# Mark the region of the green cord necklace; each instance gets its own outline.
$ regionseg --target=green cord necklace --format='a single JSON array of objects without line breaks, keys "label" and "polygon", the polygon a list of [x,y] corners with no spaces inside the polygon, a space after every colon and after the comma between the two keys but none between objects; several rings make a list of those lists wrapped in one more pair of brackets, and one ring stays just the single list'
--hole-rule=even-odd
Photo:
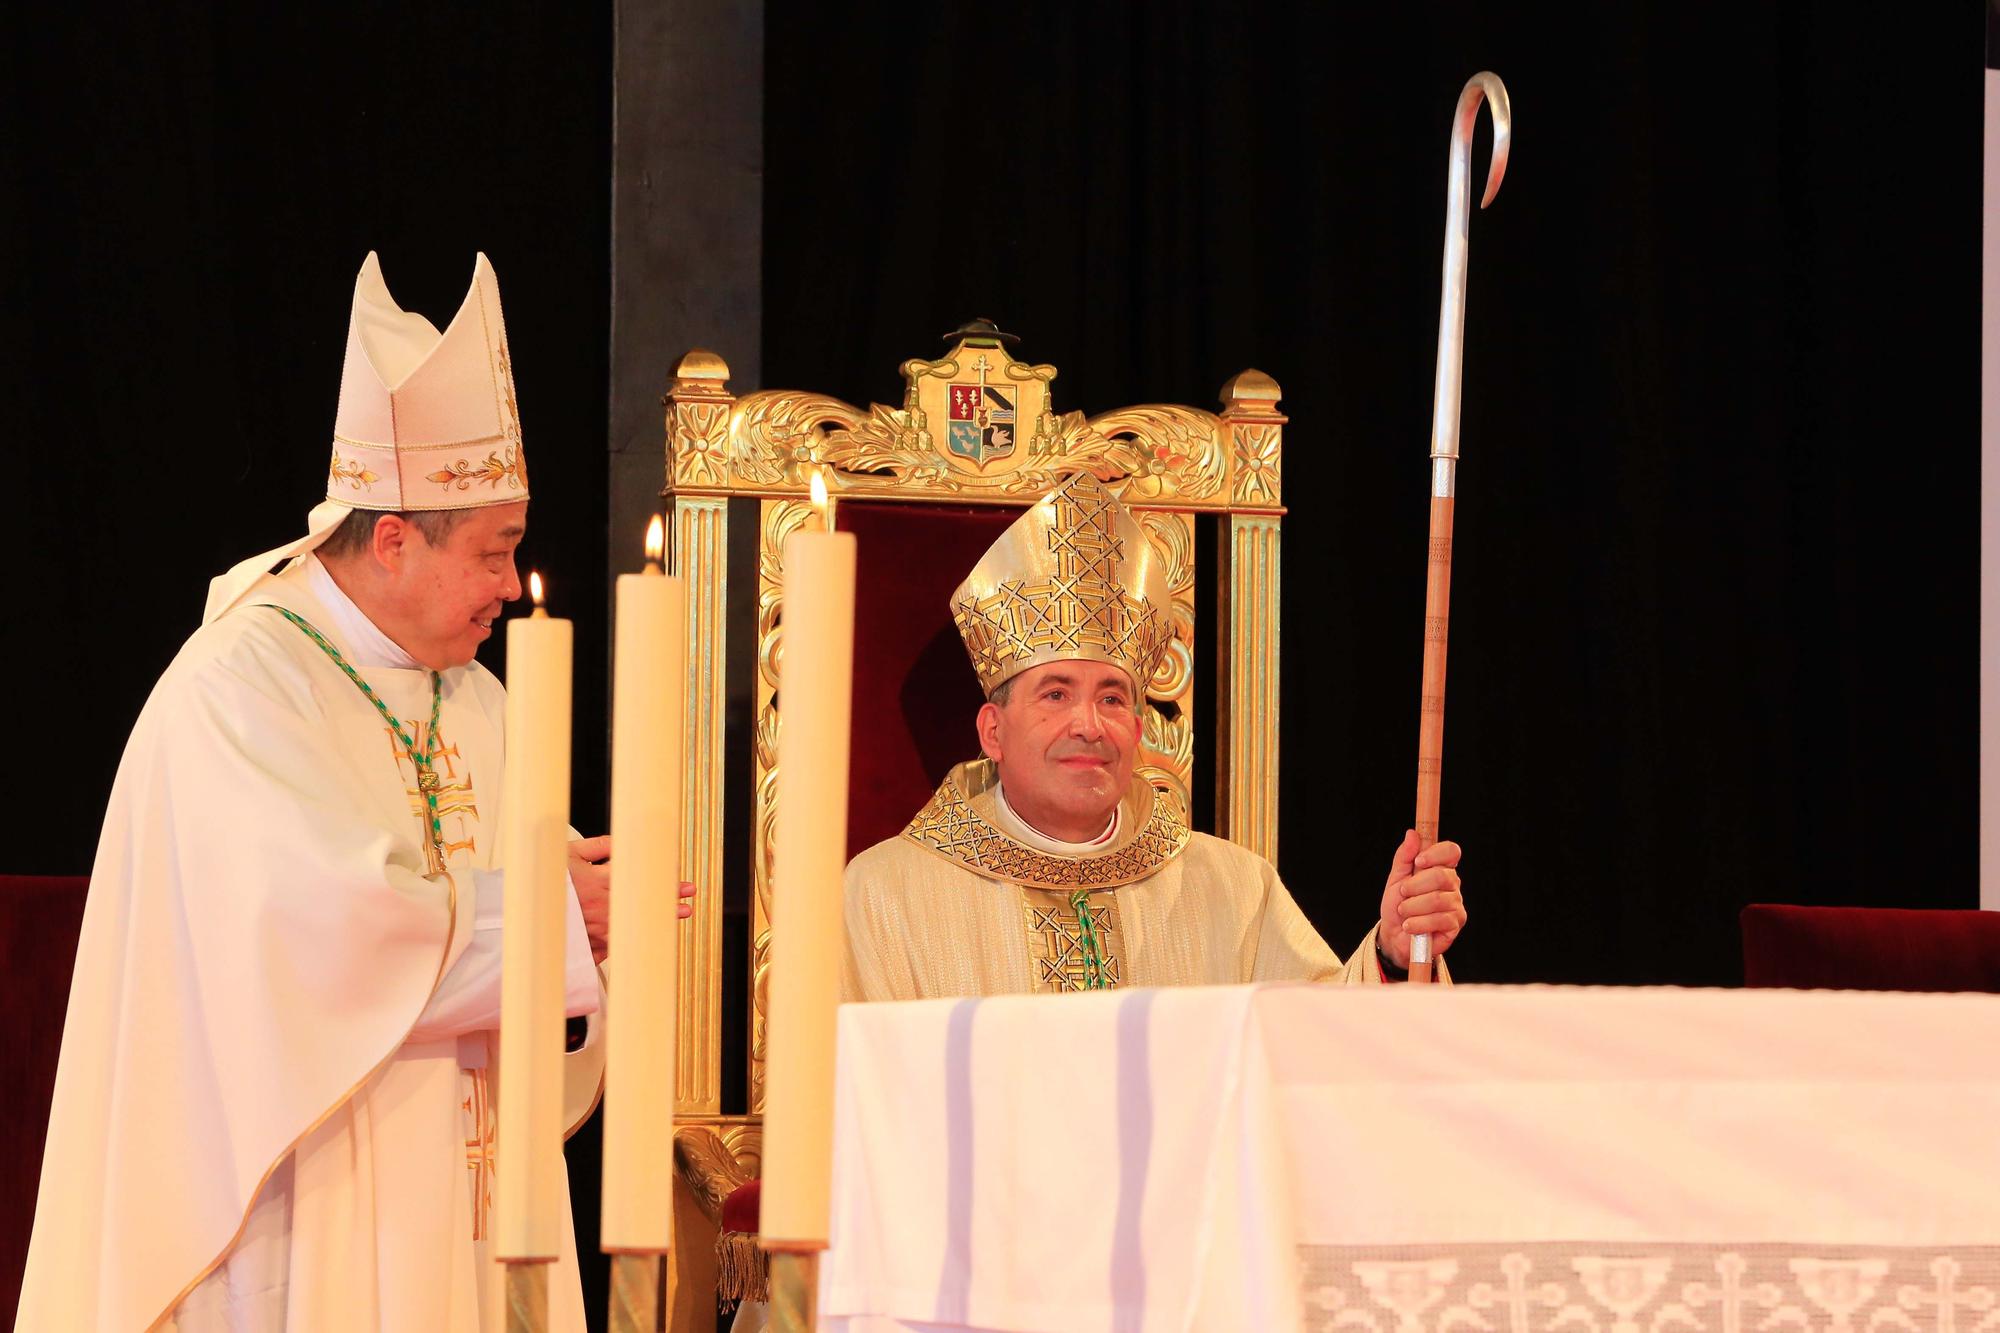
[{"label": "green cord necklace", "polygon": [[430,673],[432,692],[431,717],[424,751],[420,752],[403,725],[339,651],[311,624],[287,608],[273,605],[275,609],[319,646],[376,708],[401,743],[417,774],[419,790],[426,800],[432,873],[444,869],[444,842],[438,806],[439,780],[435,770],[441,700],[441,676],[436,670]]},{"label": "green cord necklace", "polygon": [[1095,915],[1088,904],[1089,890],[1079,888],[1071,895],[1070,904],[1077,915],[1079,948],[1084,966],[1084,990],[1111,989],[1113,984],[1106,975],[1106,967],[1095,925]]}]

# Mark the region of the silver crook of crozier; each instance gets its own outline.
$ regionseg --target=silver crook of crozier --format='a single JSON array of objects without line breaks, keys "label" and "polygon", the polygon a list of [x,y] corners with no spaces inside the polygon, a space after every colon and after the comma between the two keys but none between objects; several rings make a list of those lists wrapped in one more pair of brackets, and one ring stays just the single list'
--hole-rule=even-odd
[{"label": "silver crook of crozier", "polygon": [[1492,153],[1480,206],[1483,210],[1496,197],[1506,170],[1511,135],[1511,111],[1507,89],[1498,76],[1483,70],[1466,82],[1456,105],[1449,154],[1448,192],[1431,450],[1433,496],[1450,497],[1455,493],[1466,280],[1471,145],[1481,103],[1489,105],[1493,124]]}]

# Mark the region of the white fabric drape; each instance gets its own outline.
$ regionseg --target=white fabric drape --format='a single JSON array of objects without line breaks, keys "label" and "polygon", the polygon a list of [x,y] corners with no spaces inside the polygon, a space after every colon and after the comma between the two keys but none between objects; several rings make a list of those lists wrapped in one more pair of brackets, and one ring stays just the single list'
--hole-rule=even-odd
[{"label": "white fabric drape", "polygon": [[1542,1328],[1569,1320],[1580,1328],[1750,1328],[1762,1319],[1813,1327],[1886,1325],[1830,1316],[1840,1289],[1887,1321],[1941,1299],[1967,1301],[1964,1329],[2000,1307],[2000,1066],[2000,997],[1705,991],[1259,986],[847,1006],[841,1010],[832,1245],[823,1265],[822,1313],[839,1333],[895,1329],[1068,1330]]}]

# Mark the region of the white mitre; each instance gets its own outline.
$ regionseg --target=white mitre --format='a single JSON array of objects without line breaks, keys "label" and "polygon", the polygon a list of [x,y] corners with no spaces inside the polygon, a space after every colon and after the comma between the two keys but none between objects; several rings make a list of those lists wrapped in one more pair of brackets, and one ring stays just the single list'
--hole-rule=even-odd
[{"label": "white mitre", "polygon": [[211,583],[203,623],[225,614],[274,566],[318,547],[353,510],[402,511],[461,509],[525,500],[529,494],[508,346],[495,273],[483,252],[477,256],[470,289],[448,328],[442,334],[422,315],[399,308],[386,287],[376,254],[370,251],[356,279],[328,476],[327,498],[310,512],[306,536],[240,562]]}]

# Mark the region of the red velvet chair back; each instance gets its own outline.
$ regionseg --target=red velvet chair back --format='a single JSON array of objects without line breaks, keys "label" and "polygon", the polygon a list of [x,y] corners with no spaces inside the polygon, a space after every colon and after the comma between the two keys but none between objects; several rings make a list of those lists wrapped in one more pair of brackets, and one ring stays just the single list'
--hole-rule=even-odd
[{"label": "red velvet chair back", "polygon": [[1746,987],[1915,991],[1979,991],[2000,993],[2000,913],[1969,910],[1923,910],[1751,904],[1740,915]]},{"label": "red velvet chair back", "polygon": [[0,1291],[6,1292],[5,1324],[12,1325],[30,1236],[50,1106],[88,880],[84,877],[0,876],[0,1059],[4,1059],[11,1087],[0,1103]]},{"label": "red velvet chair back", "polygon": [[857,592],[848,846],[850,856],[897,835],[928,800],[951,766],[980,754],[973,720],[984,699],[949,612],[950,596],[964,576],[1021,511],[1017,508],[896,504],[852,500],[838,507],[836,527],[857,534]]}]

